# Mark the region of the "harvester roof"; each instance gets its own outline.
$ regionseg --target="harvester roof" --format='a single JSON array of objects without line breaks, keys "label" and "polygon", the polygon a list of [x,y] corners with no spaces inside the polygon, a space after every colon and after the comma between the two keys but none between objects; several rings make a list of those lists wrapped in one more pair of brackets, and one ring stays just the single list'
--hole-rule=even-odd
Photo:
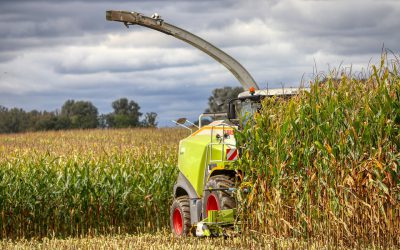
[{"label": "harvester roof", "polygon": [[245,91],[239,94],[238,98],[244,98],[249,97],[253,95],[258,96],[289,96],[298,94],[301,91],[309,91],[309,89],[307,88],[277,88],[275,89],[271,89],[255,90],[254,94],[250,93],[249,91]]}]

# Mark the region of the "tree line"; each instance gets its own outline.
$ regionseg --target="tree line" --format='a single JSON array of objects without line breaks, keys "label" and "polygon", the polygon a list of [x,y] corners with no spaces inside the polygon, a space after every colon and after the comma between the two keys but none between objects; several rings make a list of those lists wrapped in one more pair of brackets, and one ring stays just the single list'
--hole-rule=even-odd
[{"label": "tree line", "polygon": [[143,119],[140,118],[144,115],[140,111],[140,105],[134,101],[126,98],[121,98],[112,102],[113,113],[99,115],[98,110],[90,101],[83,101],[67,100],[62,106],[60,110],[50,112],[33,110],[28,112],[20,108],[7,108],[0,105],[0,133],[14,133],[32,131],[61,130],[74,129],[105,128],[149,127],[157,127],[157,114],[154,112],[149,112],[145,114]]},{"label": "tree line", "polygon": [[[157,127],[157,113],[153,112],[146,113],[142,119],[143,114],[141,113],[139,104],[124,97],[114,101],[111,105],[114,111],[108,114],[98,114],[98,109],[89,101],[82,101],[68,100],[62,105],[61,110],[51,112],[34,110],[27,112],[19,108],[13,108],[9,109],[0,105],[0,133],[14,133],[30,131],[60,130],[77,129],[102,128],[116,128],[139,127]],[[236,98],[239,93],[245,91],[240,87],[225,87],[213,89],[211,96],[208,99],[208,106],[205,110],[206,113],[226,112],[228,100]],[[212,121],[210,120],[203,120],[203,125]]]}]

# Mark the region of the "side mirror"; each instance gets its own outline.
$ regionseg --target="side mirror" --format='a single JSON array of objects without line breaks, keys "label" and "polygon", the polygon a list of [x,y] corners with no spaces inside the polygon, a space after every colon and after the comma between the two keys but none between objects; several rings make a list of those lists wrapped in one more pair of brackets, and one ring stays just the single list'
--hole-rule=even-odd
[{"label": "side mirror", "polygon": [[185,124],[187,120],[186,118],[180,118],[176,120],[176,123],[183,124]]},{"label": "side mirror", "polygon": [[235,104],[230,102],[229,101],[227,115],[228,119],[234,119],[238,118],[236,116],[236,111]]}]

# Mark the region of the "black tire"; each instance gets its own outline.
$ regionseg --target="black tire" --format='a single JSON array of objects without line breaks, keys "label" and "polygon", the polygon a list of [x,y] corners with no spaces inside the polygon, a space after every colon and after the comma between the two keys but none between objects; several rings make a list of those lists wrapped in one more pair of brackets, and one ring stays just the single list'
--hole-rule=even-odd
[{"label": "black tire", "polygon": [[190,232],[191,227],[190,210],[190,205],[189,198],[187,195],[183,196],[182,196],[175,198],[171,206],[170,211],[170,223],[172,232],[177,236],[187,236]]},{"label": "black tire", "polygon": [[[231,209],[236,207],[236,203],[235,199],[232,194],[232,193],[227,190],[217,190],[220,189],[224,189],[233,188],[235,185],[235,178],[225,175],[215,175],[210,178],[205,187],[203,199],[203,219],[207,217],[207,210],[218,210]],[[216,208],[214,202],[218,203]],[[216,191],[210,191],[214,189]]]}]

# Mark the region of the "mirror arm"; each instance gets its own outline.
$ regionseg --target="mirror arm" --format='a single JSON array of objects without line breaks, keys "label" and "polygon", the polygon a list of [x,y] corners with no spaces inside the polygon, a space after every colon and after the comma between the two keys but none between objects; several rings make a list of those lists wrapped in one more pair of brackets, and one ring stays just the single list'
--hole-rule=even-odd
[{"label": "mirror arm", "polygon": [[190,130],[192,134],[193,133],[192,129],[188,127],[173,120],[170,120],[177,125],[189,130],[189,132]]}]

